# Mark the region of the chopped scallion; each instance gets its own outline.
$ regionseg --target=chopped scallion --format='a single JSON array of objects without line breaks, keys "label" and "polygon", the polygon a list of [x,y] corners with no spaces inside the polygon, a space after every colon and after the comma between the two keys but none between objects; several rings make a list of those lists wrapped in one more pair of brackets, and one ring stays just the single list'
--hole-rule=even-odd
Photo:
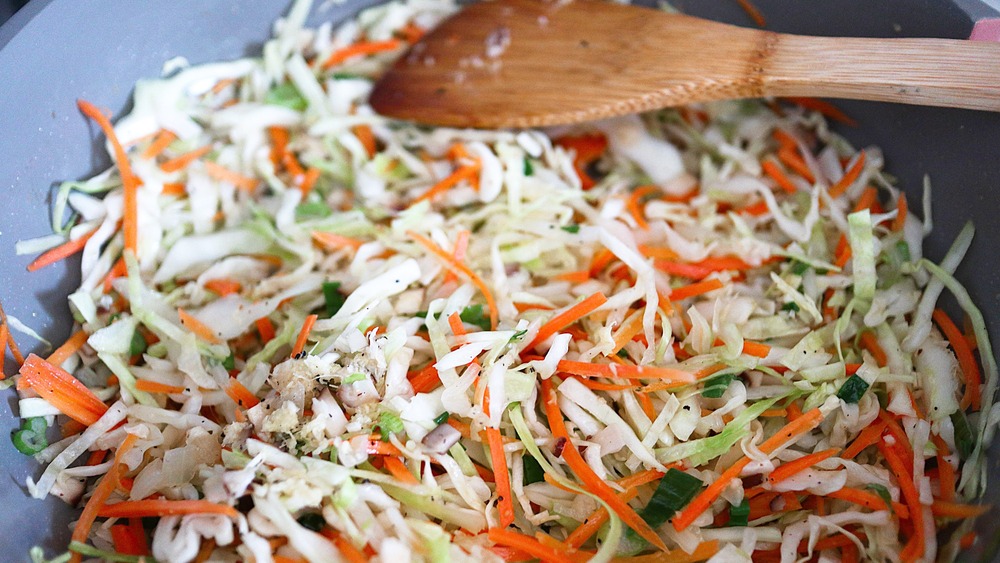
[{"label": "chopped scallion", "polygon": [[855,374],[848,378],[837,392],[837,397],[848,403],[854,404],[858,403],[863,395],[869,387],[869,384],[859,376]]}]

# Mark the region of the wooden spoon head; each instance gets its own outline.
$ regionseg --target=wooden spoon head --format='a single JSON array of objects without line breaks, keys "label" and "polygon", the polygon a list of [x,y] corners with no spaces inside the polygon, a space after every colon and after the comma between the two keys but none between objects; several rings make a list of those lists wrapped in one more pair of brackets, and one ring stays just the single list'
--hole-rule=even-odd
[{"label": "wooden spoon head", "polygon": [[369,101],[376,111],[387,116],[429,124],[462,127],[528,127],[581,122],[695,101],[760,96],[760,66],[754,58],[767,56],[769,34],[661,11],[594,0],[549,1],[539,0],[499,0],[472,4],[436,28],[397,61],[377,84]]}]

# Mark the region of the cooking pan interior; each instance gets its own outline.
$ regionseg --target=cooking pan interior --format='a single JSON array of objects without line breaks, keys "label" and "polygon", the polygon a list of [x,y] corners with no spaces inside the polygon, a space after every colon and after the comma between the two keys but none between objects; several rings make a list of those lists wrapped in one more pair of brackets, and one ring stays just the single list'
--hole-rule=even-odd
[{"label": "cooking pan interior", "polygon": [[[49,205],[54,182],[84,178],[109,165],[99,133],[76,111],[76,98],[84,98],[119,115],[125,110],[136,78],[158,76],[164,61],[181,55],[193,63],[230,59],[258,52],[275,19],[287,9],[287,3],[268,0],[178,0],[168,3],[130,2],[126,0],[34,0],[0,30],[0,156],[0,298],[6,310],[55,343],[68,335],[71,324],[64,297],[79,283],[78,262],[70,260],[29,275],[24,269],[32,257],[14,255],[15,241],[50,233]],[[920,202],[923,175],[929,175],[934,187],[932,235],[927,239],[926,254],[939,260],[965,221],[973,221],[979,232],[959,275],[984,313],[995,341],[1000,335],[1000,232],[995,224],[1000,205],[996,191],[1000,186],[1000,114],[845,101],[837,104],[863,125],[840,130],[858,146],[878,145],[885,151],[888,171],[894,174],[912,202]],[[754,0],[774,31],[841,36],[966,38],[975,19],[990,14],[992,10],[974,0],[961,1],[904,0],[803,2],[794,0]],[[42,544],[50,556],[67,544],[73,512],[59,500],[32,501],[22,489],[26,477],[39,474],[38,464],[14,450],[8,437],[15,424],[16,396],[13,390],[0,391],[0,542],[6,560],[27,560],[27,549]],[[673,6],[687,13],[748,26],[753,24],[734,0],[674,0]],[[311,22],[338,21],[374,2],[367,0],[343,3],[318,2]],[[968,560],[990,559],[993,539],[999,537],[995,511],[979,520],[982,542]],[[1000,505],[1000,474],[995,455],[990,465],[992,486],[987,501]],[[18,339],[29,350],[42,349],[22,336]],[[16,368],[8,362],[5,373]]]}]

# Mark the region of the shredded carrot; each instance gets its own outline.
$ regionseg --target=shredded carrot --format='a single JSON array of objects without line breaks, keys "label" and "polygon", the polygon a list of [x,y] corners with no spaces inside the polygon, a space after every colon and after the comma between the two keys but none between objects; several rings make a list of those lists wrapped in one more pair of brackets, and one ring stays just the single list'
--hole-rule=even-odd
[{"label": "shredded carrot", "polygon": [[[714,272],[747,270],[755,267],[734,256],[723,256],[721,257],[710,257],[700,261],[691,263],[668,260],[657,260],[653,263],[657,268],[672,275],[696,279],[706,278]],[[764,262],[766,263],[776,261],[780,257],[775,257]]]},{"label": "shredded carrot", "polygon": [[414,485],[420,484],[420,481],[416,478],[399,458],[387,456],[383,458],[384,466],[397,480],[405,484]]},{"label": "shredded carrot", "polygon": [[736,0],[741,7],[755,23],[759,27],[763,28],[766,27],[766,21],[765,19],[757,7],[749,0]]},{"label": "shredded carrot", "polygon": [[204,161],[205,170],[208,176],[217,181],[229,183],[235,187],[248,192],[253,192],[257,187],[259,183],[257,179],[243,175],[227,168],[212,161]]},{"label": "shredded carrot", "polygon": [[879,421],[865,427],[859,434],[857,438],[842,452],[841,457],[844,459],[853,459],[859,453],[868,447],[874,445],[881,440],[881,436],[886,427],[884,421]]},{"label": "shredded carrot", "polygon": [[329,232],[321,231],[312,231],[311,234],[312,239],[327,250],[332,251],[339,250],[345,248],[350,248],[356,251],[359,248],[364,244],[364,241],[357,239]]},{"label": "shredded carrot", "polygon": [[965,504],[935,500],[931,506],[931,511],[934,516],[959,519],[974,518],[982,515],[989,511],[991,507],[990,505],[977,505]]},{"label": "shredded carrot", "polygon": [[352,133],[357,137],[364,147],[369,158],[373,157],[377,151],[376,139],[371,127],[368,125],[358,125],[351,129]]},{"label": "shredded carrot", "polygon": [[[699,544],[692,553],[688,554],[682,549],[676,549],[668,552],[628,557],[618,557],[614,558],[615,563],[695,563],[707,560],[719,552],[719,544],[718,540],[711,540]],[[755,556],[754,561],[757,561],[755,552]]]},{"label": "shredded carrot", "polygon": [[656,259],[669,260],[675,260],[679,258],[676,252],[669,248],[665,247],[649,246],[650,245],[641,244],[637,246],[639,250],[644,256]]},{"label": "shredded carrot", "polygon": [[[73,529],[71,540],[78,542],[85,543],[92,527],[97,517],[102,516],[101,511],[106,507],[105,503],[118,485],[121,471],[121,459],[123,454],[133,447],[138,437],[133,434],[128,434],[117,450],[111,469],[103,476],[91,495]],[[78,552],[73,552],[70,561],[76,563],[82,561],[82,556]]]},{"label": "shredded carrot", "polygon": [[500,528],[490,528],[487,534],[488,539],[496,544],[511,547],[520,550],[546,562],[563,563],[573,563],[573,560],[566,553],[543,544],[533,537]]},{"label": "shredded carrot", "polygon": [[894,473],[904,500],[910,511],[910,518],[913,525],[913,534],[907,542],[901,554],[901,558],[905,561],[910,560],[916,560],[923,556],[925,548],[923,518],[923,509],[921,505],[917,488],[906,465],[894,448],[889,447],[885,441],[878,441],[877,445],[892,472]]},{"label": "shredded carrot", "polygon": [[692,383],[696,380],[696,376],[690,372],[672,368],[644,365],[603,364],[566,360],[561,360],[557,365],[557,371],[585,377],[602,377],[614,379],[656,379],[671,383]]},{"label": "shredded carrot", "polygon": [[113,282],[118,279],[127,275],[127,266],[124,260],[124,257],[120,257],[109,270],[102,283],[104,294],[110,293],[113,287]]},{"label": "shredded carrot", "polygon": [[793,194],[799,191],[797,187],[788,177],[775,162],[769,159],[766,159],[761,162],[763,172],[774,181],[782,189],[789,194]]},{"label": "shredded carrot", "polygon": [[852,127],[857,126],[857,122],[852,118],[848,116],[841,110],[828,102],[816,98],[802,97],[788,97],[784,99],[804,108],[819,112],[826,117]]},{"label": "shredded carrot", "polygon": [[574,168],[581,182],[582,189],[587,190],[594,186],[595,182],[589,175],[586,170],[590,163],[599,158],[607,150],[608,144],[607,138],[601,133],[562,137],[554,141],[555,144],[566,149],[575,151],[574,162]]},{"label": "shredded carrot", "polygon": [[614,346],[608,355],[615,355],[629,342],[643,330],[643,310],[637,310],[625,319],[618,330],[613,335]]},{"label": "shredded carrot", "polygon": [[451,314],[448,318],[449,325],[453,333],[460,342],[466,336],[467,332],[458,312],[456,311]]},{"label": "shredded carrot", "polygon": [[853,212],[857,212],[866,209],[872,209],[877,203],[877,189],[871,186],[867,186],[860,196],[853,209]]},{"label": "shredded carrot", "polygon": [[932,433],[931,439],[937,450],[937,464],[939,479],[938,478],[940,491],[939,496],[940,500],[947,502],[952,502],[955,500],[956,488],[956,476],[955,469],[948,461],[943,458],[950,453],[948,446],[940,436]]},{"label": "shredded carrot", "polygon": [[392,456],[400,456],[402,455],[398,448],[391,443],[382,441],[380,435],[376,434],[370,436],[366,450],[369,455]]},{"label": "shredded carrot", "polygon": [[435,184],[425,192],[413,200],[413,204],[436,197],[462,181],[473,181],[473,179],[478,177],[481,167],[478,163],[458,167],[449,175]]},{"label": "shredded carrot", "polygon": [[462,262],[457,260],[427,237],[413,231],[407,231],[408,236],[418,243],[433,254],[446,265],[446,267],[464,275],[480,290],[486,300],[488,308],[490,312],[491,328],[495,330],[498,322],[498,311],[496,303],[492,294],[482,278]]},{"label": "shredded carrot", "polygon": [[557,332],[579,321],[604,304],[607,300],[603,293],[597,292],[578,302],[556,315],[540,326],[536,335],[522,350],[530,351],[537,345],[546,340]]},{"label": "shredded carrot", "polygon": [[[471,235],[470,231],[467,229],[463,229],[456,234],[456,238],[452,255],[456,261],[463,262],[468,248],[469,239]],[[445,275],[444,279],[444,283],[449,283],[457,281],[457,276],[453,270],[448,270]]]},{"label": "shredded carrot", "polygon": [[935,309],[932,315],[933,319],[941,329],[954,351],[965,379],[965,390],[961,402],[962,409],[980,410],[981,395],[980,391],[981,375],[974,355],[962,333],[944,311],[940,309]]},{"label": "shredded carrot", "polygon": [[261,339],[265,344],[273,339],[276,335],[275,329],[272,323],[268,317],[263,317],[255,321],[256,326]]},{"label": "shredded carrot", "polygon": [[554,275],[552,279],[560,281],[565,281],[577,284],[583,283],[591,279],[591,273],[589,269],[585,269],[583,270],[566,272]]},{"label": "shredded carrot", "polygon": [[133,174],[127,154],[116,136],[114,129],[108,117],[92,104],[84,100],[78,100],[77,104],[82,113],[96,122],[102,130],[112,146],[116,163],[123,186],[123,229],[125,249],[135,253],[137,249],[137,191],[140,184],[139,178]]},{"label": "shredded carrot", "polygon": [[970,549],[975,543],[977,538],[977,535],[975,531],[971,531],[962,536],[959,543],[960,547],[964,550]]},{"label": "shredded carrot", "polygon": [[596,276],[601,272],[615,259],[615,255],[609,250],[605,248],[601,248],[592,256],[589,268],[592,276]]},{"label": "shredded carrot", "polygon": [[805,162],[798,152],[798,146],[794,147],[785,147],[779,150],[777,154],[780,161],[788,168],[792,170],[811,184],[815,184],[815,175]]},{"label": "shredded carrot", "polygon": [[165,384],[148,380],[138,379],[135,384],[136,389],[140,391],[151,393],[178,394],[184,393],[187,390],[183,387]]},{"label": "shredded carrot", "polygon": [[148,145],[145,150],[141,153],[140,157],[144,159],[152,159],[159,155],[172,143],[178,138],[172,131],[161,129],[151,144]]},{"label": "shredded carrot", "polygon": [[852,250],[847,240],[846,235],[842,234],[835,250],[835,264],[838,268],[843,269],[852,255]]},{"label": "shredded carrot", "polygon": [[767,204],[766,200],[761,200],[738,210],[739,213],[754,216],[760,216],[769,212],[769,208]]},{"label": "shredded carrot", "polygon": [[193,150],[166,161],[160,164],[160,169],[165,172],[170,173],[177,172],[186,168],[194,161],[209,153],[212,149],[211,145],[207,145]]},{"label": "shredded carrot", "polygon": [[909,518],[909,509],[906,505],[894,502],[888,507],[883,499],[875,494],[859,489],[847,487],[841,489],[824,495],[831,499],[842,500],[877,511],[890,509],[894,510],[899,518],[905,519]]},{"label": "shredded carrot", "polygon": [[18,390],[31,389],[67,416],[87,426],[93,424],[106,412],[108,407],[82,383],[66,371],[46,361],[34,354],[30,354],[21,365],[17,386]]},{"label": "shredded carrot", "polygon": [[844,173],[839,181],[832,186],[829,191],[829,195],[834,198],[839,197],[844,194],[851,185],[856,181],[864,167],[866,162],[866,153],[862,151],[858,153],[853,165]]},{"label": "shredded carrot", "polygon": [[318,318],[318,314],[311,314],[305,318],[303,325],[299,333],[292,351],[291,356],[294,357],[303,352],[308,336],[313,326]]},{"label": "shredded carrot", "polygon": [[709,292],[725,287],[721,280],[714,278],[693,283],[683,286],[671,289],[669,296],[672,301],[678,301],[692,297],[699,296]]},{"label": "shredded carrot", "polygon": [[635,383],[617,384],[611,384],[598,381],[585,377],[569,376],[579,382],[586,387],[593,390],[611,391],[633,390],[639,385]]},{"label": "shredded carrot", "polygon": [[[683,509],[673,519],[673,525],[676,530],[683,531],[714,502],[729,483],[738,476],[744,467],[749,463],[750,459],[744,456],[727,469],[720,477],[703,490]],[[758,447],[762,453],[768,454],[772,453],[778,449],[793,442],[796,438],[815,428],[823,419],[822,413],[816,407],[795,420],[788,423],[777,433],[766,440]]]},{"label": "shredded carrot", "polygon": [[655,531],[626,503],[621,501],[612,488],[592,470],[573,443],[564,423],[555,392],[550,378],[541,381],[541,391],[548,423],[554,437],[563,438],[567,441],[562,457],[574,474],[578,477],[591,493],[602,499],[623,521],[643,538],[662,551],[666,551],[666,546]]},{"label": "shredded carrot", "polygon": [[775,468],[768,477],[768,481],[773,485],[791,477],[837,454],[839,449],[834,448],[825,450],[804,456],[789,462],[785,462]]},{"label": "shredded carrot", "polygon": [[108,518],[127,518],[158,517],[194,514],[219,514],[234,518],[240,513],[233,507],[204,500],[178,500],[150,499],[148,500],[124,501],[115,504],[105,505],[98,511],[98,516]]},{"label": "shredded carrot", "polygon": [[300,190],[304,197],[310,193],[321,175],[321,170],[315,167],[308,167],[299,186]]},{"label": "shredded carrot", "polygon": [[406,23],[403,27],[396,31],[397,36],[409,43],[413,44],[420,40],[426,32],[423,28],[422,28],[411,21]]},{"label": "shredded carrot", "polygon": [[137,535],[136,530],[131,526],[127,524],[117,524],[110,527],[111,538],[116,552],[126,555],[148,555],[148,551],[145,547],[145,533],[140,526],[138,531],[143,535]]},{"label": "shredded carrot", "polygon": [[271,162],[276,172],[281,168],[284,156],[286,154],[290,136],[290,133],[287,127],[277,126],[268,127],[268,133],[271,140],[271,149],[269,156]]},{"label": "shredded carrot", "polygon": [[235,378],[231,378],[229,386],[225,390],[226,394],[238,405],[244,408],[252,408],[261,402],[254,394]]},{"label": "shredded carrot", "polygon": [[875,334],[870,331],[864,331],[860,337],[860,342],[863,348],[869,352],[875,360],[879,367],[885,367],[887,364],[887,357],[886,353],[879,343]]},{"label": "shredded carrot", "polygon": [[658,191],[659,187],[648,185],[635,188],[627,199],[626,206],[632,216],[635,220],[638,227],[643,230],[648,230],[649,226],[644,216],[642,208],[642,199]]},{"label": "shredded carrot", "polygon": [[769,345],[753,341],[745,340],[742,349],[742,353],[751,356],[759,358],[765,358],[770,354],[771,348]]},{"label": "shredded carrot", "polygon": [[440,376],[433,362],[414,374],[408,376],[410,383],[416,393],[426,393],[431,391],[440,385]]},{"label": "shredded carrot", "polygon": [[[584,543],[598,531],[609,519],[609,515],[606,508],[600,506],[586,518],[582,524],[573,530],[567,538],[565,543],[574,548],[580,547]],[[637,496],[639,490],[634,487],[630,487],[626,491],[619,494],[618,496],[621,501],[627,503]]]},{"label": "shredded carrot", "polygon": [[397,39],[390,39],[383,41],[361,41],[335,51],[322,63],[321,68],[327,70],[334,66],[354,57],[370,55],[395,50],[401,46],[401,42]]},{"label": "shredded carrot", "polygon": [[[510,474],[505,454],[503,437],[499,429],[493,426],[487,426],[484,431],[489,452],[496,487],[497,501],[497,506],[499,514],[499,528],[507,528],[514,522],[515,516],[512,491],[510,481]],[[483,411],[486,416],[490,417],[490,404],[489,389],[487,389],[483,398]]]},{"label": "shredded carrot", "polygon": [[242,288],[242,284],[235,280],[223,278],[217,278],[206,281],[204,284],[204,288],[221,296],[226,296],[232,294],[239,293]]},{"label": "shredded carrot", "polygon": [[900,192],[897,202],[897,214],[891,224],[891,229],[896,232],[901,232],[904,228],[908,212],[908,205],[905,193]]},{"label": "shredded carrot", "polygon": [[55,366],[60,366],[75,353],[81,349],[86,342],[89,335],[81,329],[73,334],[45,360]]},{"label": "shredded carrot", "polygon": [[31,272],[33,272],[44,267],[58,262],[83,250],[86,244],[93,235],[97,232],[96,228],[75,239],[70,240],[60,245],[45,252],[39,256],[28,265],[26,269]]},{"label": "shredded carrot", "polygon": [[367,563],[370,559],[363,552],[355,547],[349,540],[345,538],[336,530],[327,526],[320,531],[320,534],[331,541],[348,563]]},{"label": "shredded carrot", "polygon": [[182,309],[178,308],[178,314],[182,325],[197,336],[212,344],[218,344],[221,342],[218,336],[207,326],[199,320]]}]

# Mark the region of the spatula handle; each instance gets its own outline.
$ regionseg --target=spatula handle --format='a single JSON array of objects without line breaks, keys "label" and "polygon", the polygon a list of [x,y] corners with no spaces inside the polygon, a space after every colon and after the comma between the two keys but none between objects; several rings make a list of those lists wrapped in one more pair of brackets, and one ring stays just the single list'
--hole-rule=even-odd
[{"label": "spatula handle", "polygon": [[884,39],[812,37],[770,34],[764,39],[760,50],[762,61],[763,88],[766,94],[777,96],[808,96],[864,99],[934,106],[948,106],[981,110],[1000,111],[1000,43],[937,39]]}]

